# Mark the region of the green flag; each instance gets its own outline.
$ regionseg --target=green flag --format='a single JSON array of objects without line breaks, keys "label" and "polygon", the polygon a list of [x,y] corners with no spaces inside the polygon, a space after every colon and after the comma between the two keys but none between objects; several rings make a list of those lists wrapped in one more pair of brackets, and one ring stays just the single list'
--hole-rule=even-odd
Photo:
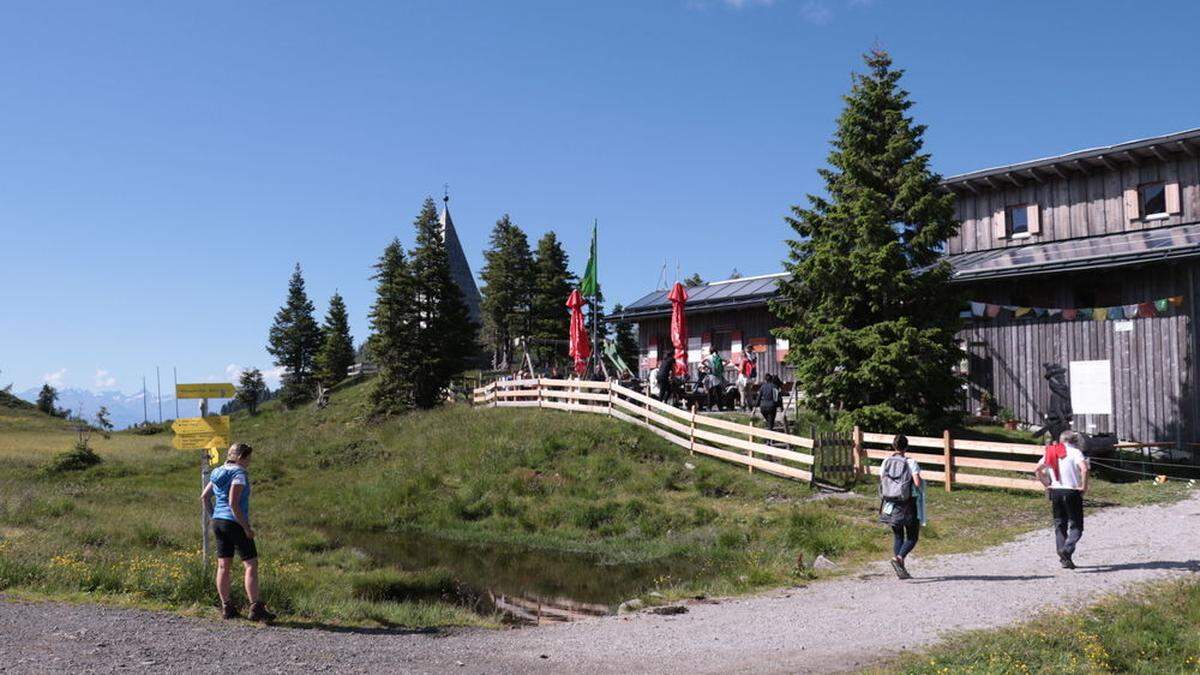
[{"label": "green flag", "polygon": [[583,275],[580,281],[579,289],[581,294],[586,297],[594,297],[598,295],[599,286],[597,272],[597,237],[596,226],[594,223],[590,251],[590,255]]}]

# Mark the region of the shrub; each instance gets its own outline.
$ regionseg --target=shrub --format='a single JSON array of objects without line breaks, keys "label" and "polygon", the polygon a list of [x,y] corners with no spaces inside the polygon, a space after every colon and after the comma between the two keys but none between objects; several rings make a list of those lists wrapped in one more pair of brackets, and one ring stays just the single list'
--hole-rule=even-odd
[{"label": "shrub", "polygon": [[576,513],[573,520],[576,526],[583,529],[596,530],[611,523],[621,510],[621,505],[617,502],[607,502],[603,504],[588,504]]},{"label": "shrub", "polygon": [[58,454],[46,468],[47,472],[53,474],[84,470],[101,463],[103,459],[84,442],[79,442],[70,450]]},{"label": "shrub", "polygon": [[696,488],[706,497],[722,497],[735,494],[736,479],[727,471],[721,471],[707,464],[698,465],[695,471]]}]

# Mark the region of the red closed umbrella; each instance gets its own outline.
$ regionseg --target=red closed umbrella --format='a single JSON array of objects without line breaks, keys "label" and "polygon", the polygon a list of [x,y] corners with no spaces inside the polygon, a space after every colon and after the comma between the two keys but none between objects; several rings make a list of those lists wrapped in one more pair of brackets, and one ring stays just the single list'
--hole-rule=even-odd
[{"label": "red closed umbrella", "polygon": [[566,305],[571,311],[569,342],[569,354],[573,359],[576,372],[581,375],[586,371],[588,360],[591,355],[591,346],[586,328],[584,315],[582,308],[587,302],[577,289],[572,291],[567,300]]},{"label": "red closed umbrella", "polygon": [[688,295],[685,287],[677,281],[667,297],[672,302],[672,310],[670,334],[675,351],[674,371],[676,376],[687,377],[687,370],[688,338],[684,308]]}]

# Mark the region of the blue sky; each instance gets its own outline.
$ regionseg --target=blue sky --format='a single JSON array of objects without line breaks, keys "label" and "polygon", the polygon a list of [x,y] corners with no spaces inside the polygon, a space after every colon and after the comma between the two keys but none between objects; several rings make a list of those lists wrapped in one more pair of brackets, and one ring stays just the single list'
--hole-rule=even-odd
[{"label": "blue sky", "polygon": [[0,11],[0,385],[137,389],[142,375],[178,366],[182,381],[221,379],[240,366],[271,367],[264,340],[293,264],[300,261],[320,313],[336,288],[347,298],[356,341],[366,337],[370,266],[393,235],[411,241],[411,223],[424,196],[451,185],[452,211],[476,273],[490,228],[506,212],[534,238],[556,229],[582,268],[591,220],[600,219],[601,279],[610,300],[629,302],[654,287],[664,264],[711,278],[776,271],[784,252],[786,209],[814,190],[851,70],[876,40],[890,50],[906,76],[938,170],[946,174],[1200,126],[1200,57],[1193,44],[1200,11],[1198,3],[903,2],[892,0],[649,0],[621,2],[73,2],[8,0]]}]

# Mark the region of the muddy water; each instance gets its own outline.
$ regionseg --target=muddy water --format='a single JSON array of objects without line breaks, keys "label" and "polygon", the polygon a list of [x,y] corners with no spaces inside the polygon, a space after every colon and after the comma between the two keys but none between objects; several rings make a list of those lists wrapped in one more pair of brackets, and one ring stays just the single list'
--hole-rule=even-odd
[{"label": "muddy water", "polygon": [[461,601],[485,612],[500,611],[517,623],[540,623],[548,621],[565,621],[613,613],[621,602],[679,580],[696,578],[701,566],[682,558],[669,558],[637,563],[606,563],[595,556],[507,545],[481,545],[453,541],[418,533],[342,533],[337,537],[339,545],[360,549],[382,566],[393,566],[410,572],[440,567],[449,570],[463,588]]}]

